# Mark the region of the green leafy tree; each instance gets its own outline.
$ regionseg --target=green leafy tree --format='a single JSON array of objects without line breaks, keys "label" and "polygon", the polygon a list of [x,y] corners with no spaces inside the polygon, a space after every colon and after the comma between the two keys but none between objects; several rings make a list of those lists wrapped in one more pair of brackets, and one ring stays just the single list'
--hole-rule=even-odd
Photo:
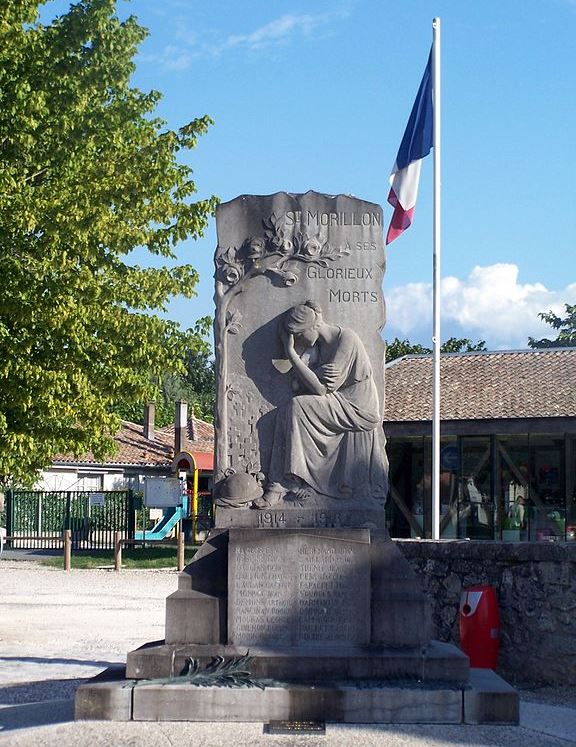
[{"label": "green leafy tree", "polygon": [[28,483],[36,470],[49,463],[55,453],[92,451],[99,458],[111,451],[119,417],[111,411],[118,400],[141,402],[154,395],[153,380],[168,372],[185,374],[181,355],[189,339],[174,323],[156,315],[174,294],[193,295],[198,273],[189,265],[146,268],[128,264],[128,256],[137,246],[173,261],[176,242],[202,235],[217,198],[191,201],[196,189],[190,168],[178,162],[178,153],[194,147],[211,122],[206,115],[173,132],[154,113],[160,93],[140,91],[129,84],[136,48],[147,35],[132,16],[123,22],[116,15],[115,0],[81,0],[64,15],[44,24],[39,21],[37,0],[7,0],[0,4],[0,270],[3,285],[0,300],[0,481]]},{"label": "green leafy tree", "polygon": [[538,348],[565,347],[576,346],[576,305],[565,304],[566,317],[562,318],[558,316],[551,311],[541,313],[537,315],[555,330],[559,330],[557,337],[553,339],[543,338],[539,340],[529,337],[528,346],[535,349]]},{"label": "green leafy tree", "polygon": [[[386,362],[390,362],[403,356],[418,354],[431,354],[433,349],[417,344],[412,344],[408,339],[402,340],[396,338],[390,343],[386,343]],[[485,340],[474,343],[469,338],[459,338],[451,337],[442,344],[440,348],[441,352],[446,353],[471,352],[486,350]]]},{"label": "green leafy tree", "polygon": [[398,358],[408,355],[423,354],[430,353],[431,350],[419,344],[412,344],[408,339],[402,340],[396,337],[391,343],[385,342],[386,348],[386,362],[390,362]]},{"label": "green leafy tree", "polygon": [[[206,338],[211,329],[212,319],[205,316],[196,323],[194,333],[189,335],[187,344],[183,354],[184,368],[182,373],[176,374],[167,372],[152,382],[155,388],[154,398],[156,405],[156,426],[161,427],[173,423],[175,415],[175,401],[184,399],[192,406],[195,416],[208,422],[213,422],[215,399],[215,374],[214,363],[210,345]],[[124,401],[114,406],[114,411],[123,419],[138,423],[143,422],[143,402]]]},{"label": "green leafy tree", "polygon": [[485,351],[486,349],[486,345],[485,341],[481,340],[474,344],[469,338],[461,338],[449,337],[441,346],[441,352],[446,353],[474,352]]},{"label": "green leafy tree", "polygon": [[184,378],[184,382],[190,392],[189,400],[193,405],[196,416],[211,423],[214,417],[216,390],[215,363],[210,346],[206,341],[206,337],[212,334],[212,317],[204,317],[196,323],[196,333],[204,338],[204,345],[195,349],[189,348],[186,352],[184,364],[186,371]]}]

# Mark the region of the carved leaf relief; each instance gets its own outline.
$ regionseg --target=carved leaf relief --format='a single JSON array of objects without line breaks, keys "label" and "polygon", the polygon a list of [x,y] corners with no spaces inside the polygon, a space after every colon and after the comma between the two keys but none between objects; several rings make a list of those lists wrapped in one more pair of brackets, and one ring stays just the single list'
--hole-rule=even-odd
[{"label": "carved leaf relief", "polygon": [[[298,280],[299,275],[297,269],[285,270],[285,263],[294,261],[317,264],[326,268],[328,262],[335,261],[351,252],[344,247],[333,247],[319,235],[313,235],[300,231],[287,231],[282,216],[274,214],[268,219],[263,220],[264,236],[255,236],[248,238],[240,248],[230,247],[219,249],[216,255],[217,279],[230,288],[238,285],[243,279],[267,273],[278,277],[285,286],[293,286]],[[228,331],[234,334],[238,332],[238,325],[232,324]]]}]

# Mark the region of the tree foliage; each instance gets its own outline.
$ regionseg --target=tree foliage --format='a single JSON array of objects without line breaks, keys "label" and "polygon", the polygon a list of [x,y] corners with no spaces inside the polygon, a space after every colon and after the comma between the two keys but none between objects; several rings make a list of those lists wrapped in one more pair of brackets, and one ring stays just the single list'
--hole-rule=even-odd
[{"label": "tree foliage", "polygon": [[528,344],[531,348],[567,347],[576,346],[576,305],[565,304],[566,317],[562,318],[550,311],[541,313],[537,315],[555,330],[559,330],[557,337],[553,339],[543,338],[539,340],[529,337]]},{"label": "tree foliage", "polygon": [[173,294],[193,295],[198,273],[190,266],[139,267],[128,264],[128,254],[138,246],[172,261],[176,242],[202,235],[217,198],[192,202],[195,190],[191,169],[177,160],[178,152],[192,148],[211,123],[206,115],[173,132],[154,113],[160,94],[140,91],[129,84],[136,49],[146,34],[133,17],[121,22],[116,13],[115,0],[82,0],[62,16],[42,25],[37,18],[37,0],[7,0],[0,4],[0,274],[3,286],[0,301],[0,477],[22,483],[59,452],[85,453],[89,449],[99,458],[113,446],[111,436],[119,422],[111,407],[118,401],[143,401],[154,394],[153,378],[168,372],[183,372],[181,352],[190,339],[172,322],[155,315]]},{"label": "tree foliage", "polygon": [[473,352],[486,351],[486,341],[480,340],[474,344],[469,338],[460,338],[450,337],[441,345],[440,349],[442,353],[450,353]]},{"label": "tree foliage", "polygon": [[[212,322],[211,317],[204,317],[196,323],[195,334],[190,336],[184,351],[184,372],[177,374],[166,372],[157,380],[152,381],[155,387],[154,400],[156,404],[156,426],[162,427],[174,422],[175,414],[175,401],[184,400],[190,404],[196,417],[209,422],[213,422],[215,403],[215,367],[210,345],[206,338]],[[141,423],[143,418],[143,402],[123,401],[115,406],[114,411],[124,420]]]},{"label": "tree foliage", "polygon": [[[418,344],[412,344],[408,339],[402,340],[396,338],[390,343],[386,343],[386,362],[390,362],[403,356],[418,354],[431,354],[433,350]],[[445,353],[473,352],[486,350],[485,340],[474,343],[468,338],[459,338],[451,337],[440,346],[440,352]]]},{"label": "tree foliage", "polygon": [[[216,388],[215,362],[209,344],[205,343],[203,347],[194,351],[189,348],[186,352],[184,364],[186,371],[184,378],[184,382],[189,392],[189,401],[193,405],[196,416],[209,422],[213,421],[215,408]],[[212,334],[212,318],[205,317],[197,322],[196,331],[205,337]]]}]

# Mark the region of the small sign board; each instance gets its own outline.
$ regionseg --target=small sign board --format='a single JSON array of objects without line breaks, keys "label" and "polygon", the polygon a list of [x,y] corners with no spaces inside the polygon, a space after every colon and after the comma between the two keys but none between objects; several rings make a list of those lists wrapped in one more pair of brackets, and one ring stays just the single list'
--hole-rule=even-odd
[{"label": "small sign board", "polygon": [[308,721],[304,720],[292,721],[285,720],[283,721],[272,721],[264,725],[264,734],[287,735],[325,735],[325,723],[317,721]]},{"label": "small sign board", "polygon": [[144,506],[157,508],[174,507],[182,504],[182,484],[179,478],[170,478],[150,477],[145,479],[144,484]]},{"label": "small sign board", "polygon": [[103,506],[105,503],[105,494],[101,492],[94,492],[89,494],[89,506]]},{"label": "small sign board", "polygon": [[441,469],[448,471],[457,471],[459,467],[459,452],[457,447],[453,445],[448,445],[441,449],[440,456]]}]

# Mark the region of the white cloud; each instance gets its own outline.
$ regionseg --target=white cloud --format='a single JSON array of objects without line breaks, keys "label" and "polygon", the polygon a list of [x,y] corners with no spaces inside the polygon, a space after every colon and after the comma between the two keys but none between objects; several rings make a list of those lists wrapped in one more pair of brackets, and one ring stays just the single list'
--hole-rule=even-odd
[{"label": "white cloud", "polygon": [[408,335],[415,330],[420,330],[431,316],[432,300],[432,288],[430,284],[420,283],[411,283],[404,286],[397,287],[385,292],[387,311],[387,336],[389,332],[391,326],[402,335]]},{"label": "white cloud", "polygon": [[[559,290],[548,290],[542,283],[524,284],[518,282],[519,269],[516,265],[501,263],[485,267],[476,266],[465,280],[450,276],[442,279],[441,303],[442,337],[455,336],[467,337],[473,340],[484,339],[490,349],[525,348],[529,337],[555,336],[552,328],[539,319],[538,314],[551,309],[558,315],[563,316],[565,303],[576,303],[576,284],[571,284]],[[386,337],[403,336],[415,341],[429,340],[431,327],[432,305],[432,289],[430,284],[419,283],[394,288],[386,293],[387,317]]]},{"label": "white cloud", "polygon": [[162,70],[180,70],[188,68],[194,58],[218,57],[224,53],[236,49],[244,49],[255,51],[287,45],[299,37],[308,41],[315,40],[329,32],[331,24],[348,16],[350,12],[350,3],[343,3],[338,9],[328,12],[316,14],[286,14],[245,33],[231,34],[225,37],[213,32],[201,34],[193,32],[184,18],[176,18],[172,44],[167,46],[159,53],[143,55],[141,60],[161,66]]},{"label": "white cloud", "polygon": [[220,51],[241,46],[254,50],[260,49],[264,47],[286,43],[290,38],[299,35],[310,38],[318,30],[324,28],[332,21],[343,16],[345,11],[333,11],[321,14],[287,14],[264,25],[247,34],[240,34],[230,35],[221,46]]},{"label": "white cloud", "polygon": [[173,45],[169,45],[163,50],[162,54],[157,57],[157,61],[164,70],[183,70],[189,67],[191,60],[191,55],[184,48]]}]

